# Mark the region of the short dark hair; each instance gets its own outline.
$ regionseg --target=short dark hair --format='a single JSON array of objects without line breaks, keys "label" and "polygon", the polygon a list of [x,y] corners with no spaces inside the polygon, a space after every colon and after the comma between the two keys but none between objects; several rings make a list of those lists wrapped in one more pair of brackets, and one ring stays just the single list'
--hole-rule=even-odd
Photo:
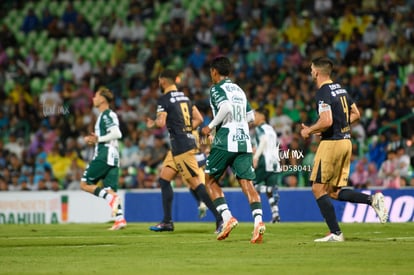
[{"label": "short dark hair", "polygon": [[332,73],[333,67],[333,61],[330,59],[326,57],[319,57],[312,60],[312,64],[317,68],[321,70],[324,73],[328,75],[329,75]]},{"label": "short dark hair", "polygon": [[230,61],[227,57],[223,56],[219,56],[215,58],[214,58],[212,62],[211,63],[210,68],[213,68],[217,70],[220,75],[225,76],[229,76],[231,71],[231,65]]},{"label": "short dark hair", "polygon": [[174,70],[170,69],[166,69],[162,71],[161,71],[159,75],[159,78],[166,78],[172,80],[172,82],[176,82],[175,81],[177,77],[177,73]]},{"label": "short dark hair", "polygon": [[254,111],[256,112],[264,115],[265,117],[266,122],[270,121],[269,120],[269,110],[267,108],[263,107],[260,107]]}]

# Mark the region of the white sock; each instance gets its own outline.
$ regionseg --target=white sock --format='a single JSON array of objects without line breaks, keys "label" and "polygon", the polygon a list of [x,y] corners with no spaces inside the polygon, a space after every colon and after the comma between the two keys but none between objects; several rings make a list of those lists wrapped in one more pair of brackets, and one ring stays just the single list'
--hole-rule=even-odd
[{"label": "white sock", "polygon": [[231,211],[229,209],[227,204],[222,204],[218,206],[217,209],[218,212],[221,213],[222,218],[224,223],[228,221],[232,216]]},{"label": "white sock", "polygon": [[256,210],[252,211],[252,215],[254,218],[254,226],[257,226],[261,221],[262,223],[262,210],[260,209],[254,209]]}]

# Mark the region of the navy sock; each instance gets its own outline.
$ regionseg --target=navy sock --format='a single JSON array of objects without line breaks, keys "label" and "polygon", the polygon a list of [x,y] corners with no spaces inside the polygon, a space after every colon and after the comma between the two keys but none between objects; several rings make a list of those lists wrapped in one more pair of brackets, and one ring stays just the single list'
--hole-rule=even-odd
[{"label": "navy sock", "polygon": [[205,184],[199,184],[197,188],[194,191],[197,195],[198,198],[205,203],[209,210],[212,212],[216,219],[216,221],[221,221],[222,219],[221,215],[218,212],[211,199],[208,194],[204,185]]},{"label": "navy sock", "polygon": [[334,208],[329,196],[327,195],[323,195],[323,196],[318,199],[317,198],[317,203],[321,212],[321,213],[325,220],[331,233],[334,233],[338,235],[341,234],[341,231],[338,223],[337,220]]},{"label": "navy sock", "polygon": [[338,195],[338,200],[343,201],[345,201],[354,203],[358,203],[367,204],[371,205],[371,196],[363,193],[357,192],[353,190],[347,189],[341,189]]},{"label": "navy sock", "polygon": [[172,222],[172,210],[173,194],[173,190],[169,181],[160,178],[158,181],[160,185],[161,189],[162,196],[162,200],[164,215],[163,221],[164,223],[168,223]]},{"label": "navy sock", "polygon": [[197,205],[199,205],[201,201],[201,199],[199,198],[197,193],[193,189],[189,188],[190,192],[196,201],[197,201]]}]

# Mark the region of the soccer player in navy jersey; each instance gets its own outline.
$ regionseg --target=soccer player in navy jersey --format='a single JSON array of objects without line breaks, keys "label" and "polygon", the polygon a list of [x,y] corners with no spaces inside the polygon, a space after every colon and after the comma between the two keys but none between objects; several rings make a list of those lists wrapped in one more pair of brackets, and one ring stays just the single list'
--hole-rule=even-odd
[{"label": "soccer player in navy jersey", "polygon": [[342,188],[348,186],[348,181],[352,151],[351,134],[351,124],[361,118],[356,104],[347,92],[339,83],[335,83],[331,78],[331,74],[333,69],[333,62],[329,59],[325,57],[320,57],[313,60],[311,66],[311,75],[316,84],[318,89],[315,96],[319,117],[315,124],[308,126],[302,124],[301,135],[305,139],[314,134],[320,135],[321,139],[315,156],[313,169],[310,178],[312,185],[312,190],[323,217],[328,226],[330,231],[328,235],[322,238],[316,239],[315,242],[339,242],[344,241],[344,237],[337,220],[330,198],[342,201],[367,204],[372,206],[378,216],[381,223],[385,223],[388,218],[388,211],[385,206],[383,194],[379,192],[373,195],[369,195],[357,192],[353,190]]},{"label": "soccer player in navy jersey", "polygon": [[172,211],[173,191],[171,182],[179,172],[183,179],[188,183],[190,187],[207,206],[216,218],[216,230],[222,224],[222,219],[213,204],[206,190],[205,185],[201,183],[199,172],[199,166],[196,157],[198,150],[195,137],[192,132],[202,123],[203,119],[201,115],[193,116],[198,113],[193,111],[193,107],[189,98],[182,92],[177,90],[175,83],[177,75],[173,70],[167,69],[160,73],[159,78],[159,84],[164,94],[158,99],[157,116],[155,120],[147,119],[147,126],[151,128],[155,127],[160,128],[166,126],[169,133],[171,148],[164,160],[158,180],[161,188],[164,215],[163,219],[159,224],[150,227],[150,231],[173,231],[174,227],[172,219]]}]

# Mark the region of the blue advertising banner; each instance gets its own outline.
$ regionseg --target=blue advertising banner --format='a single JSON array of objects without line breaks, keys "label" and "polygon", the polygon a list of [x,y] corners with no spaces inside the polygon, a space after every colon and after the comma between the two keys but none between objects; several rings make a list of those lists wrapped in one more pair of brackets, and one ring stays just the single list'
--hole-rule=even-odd
[{"label": "blue advertising banner", "polygon": [[[318,222],[323,220],[312,193],[310,189],[284,189],[280,191],[280,200],[279,204],[281,220],[283,222]],[[160,222],[163,216],[161,194],[159,189],[152,190],[143,190],[128,192],[125,193],[125,213],[126,219],[130,222]],[[389,210],[390,218],[390,222],[410,222],[414,221],[414,188],[406,188],[404,189],[389,189],[381,190],[385,197],[386,204]],[[339,221],[344,222],[379,222],[373,209],[369,205],[340,202],[333,200],[334,207]],[[188,222],[199,221],[196,201],[187,189],[175,189],[173,207],[173,220],[176,222]],[[224,190],[228,204],[233,215],[240,221],[248,222],[253,220],[251,214],[250,208],[246,198],[239,188],[230,188]],[[263,213],[265,221],[271,221],[271,214],[268,202],[266,196],[262,193]],[[207,216],[200,221],[215,221],[212,215],[209,211]],[[369,194],[376,192],[376,190],[365,190],[361,192]]]}]

